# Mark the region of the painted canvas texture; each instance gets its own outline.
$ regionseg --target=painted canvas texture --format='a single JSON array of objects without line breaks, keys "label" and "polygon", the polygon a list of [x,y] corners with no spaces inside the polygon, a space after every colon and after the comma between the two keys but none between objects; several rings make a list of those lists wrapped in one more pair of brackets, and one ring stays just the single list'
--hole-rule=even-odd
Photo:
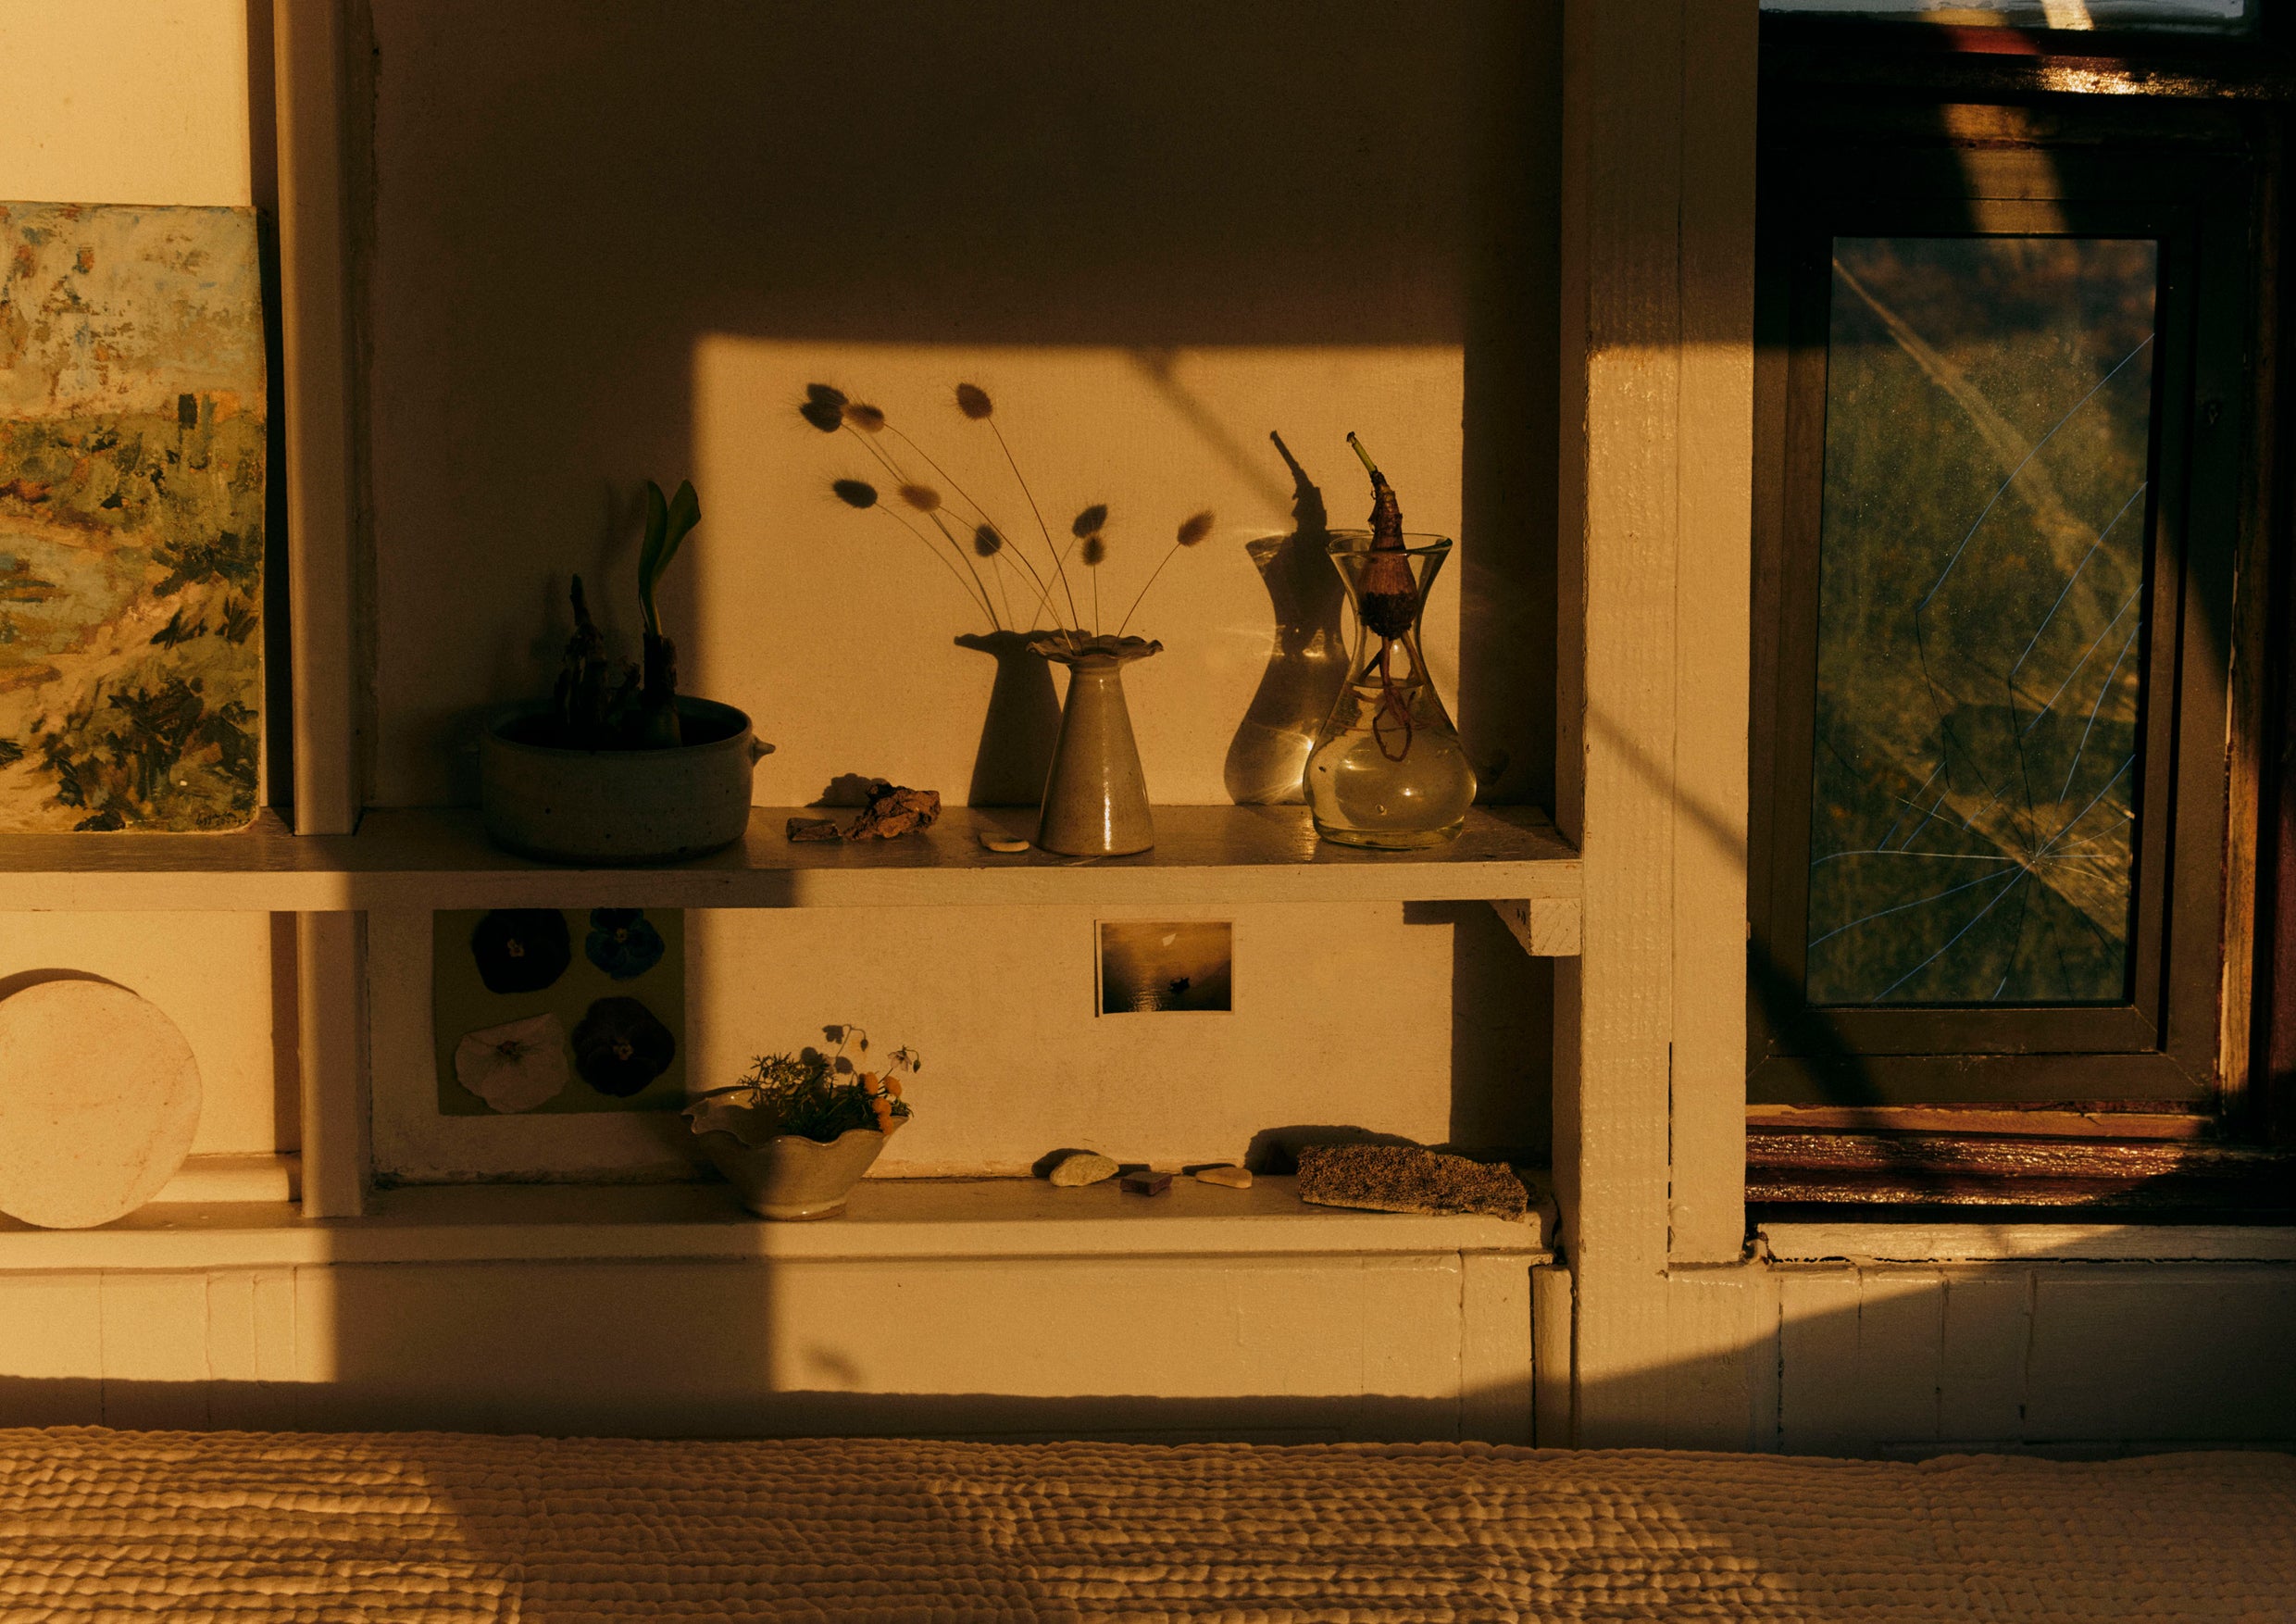
[{"label": "painted canvas texture", "polygon": [[256,815],[261,732],[267,378],[256,222],[250,209],[0,203],[0,831],[236,829]]}]

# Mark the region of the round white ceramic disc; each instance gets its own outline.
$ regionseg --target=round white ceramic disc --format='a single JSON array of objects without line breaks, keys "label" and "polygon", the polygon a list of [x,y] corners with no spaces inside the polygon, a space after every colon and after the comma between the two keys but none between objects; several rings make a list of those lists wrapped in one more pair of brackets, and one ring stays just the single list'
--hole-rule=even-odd
[{"label": "round white ceramic disc", "polygon": [[176,1172],[188,1154],[201,1110],[200,1077],[190,1046],[170,1018],[156,1006],[123,988],[101,981],[69,980],[39,983],[0,1000],[0,1213],[45,1228],[81,1228],[108,1222],[144,1205]]}]

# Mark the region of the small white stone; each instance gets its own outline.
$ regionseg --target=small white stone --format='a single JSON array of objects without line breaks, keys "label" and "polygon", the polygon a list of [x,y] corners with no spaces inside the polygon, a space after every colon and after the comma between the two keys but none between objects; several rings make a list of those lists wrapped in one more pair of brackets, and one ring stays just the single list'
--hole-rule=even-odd
[{"label": "small white stone", "polygon": [[1002,854],[1016,854],[1029,851],[1030,843],[1025,839],[981,829],[977,835],[980,843],[988,850]]},{"label": "small white stone", "polygon": [[1224,1165],[1201,1168],[1192,1175],[1198,1181],[1239,1190],[1250,1188],[1253,1182],[1253,1175],[1248,1169],[1239,1167]]},{"label": "small white stone", "polygon": [[1080,1152],[1066,1157],[1053,1168],[1048,1177],[1054,1186],[1074,1187],[1096,1183],[1114,1176],[1118,1170],[1118,1164],[1108,1156],[1088,1152]]}]

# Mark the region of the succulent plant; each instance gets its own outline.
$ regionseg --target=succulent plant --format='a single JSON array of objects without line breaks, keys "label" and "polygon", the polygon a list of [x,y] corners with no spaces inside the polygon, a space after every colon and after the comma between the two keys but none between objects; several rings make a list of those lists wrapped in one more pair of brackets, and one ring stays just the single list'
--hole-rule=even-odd
[{"label": "succulent plant", "polygon": [[674,643],[662,632],[656,593],[659,581],[701,515],[691,481],[681,482],[674,497],[666,498],[658,483],[646,484],[646,525],[638,565],[639,599],[643,624],[642,668],[626,664],[619,681],[610,686],[604,638],[590,615],[580,576],[572,576],[569,589],[575,625],[553,697],[558,743],[564,747],[593,750],[668,748],[683,743],[676,703],[676,652]]}]

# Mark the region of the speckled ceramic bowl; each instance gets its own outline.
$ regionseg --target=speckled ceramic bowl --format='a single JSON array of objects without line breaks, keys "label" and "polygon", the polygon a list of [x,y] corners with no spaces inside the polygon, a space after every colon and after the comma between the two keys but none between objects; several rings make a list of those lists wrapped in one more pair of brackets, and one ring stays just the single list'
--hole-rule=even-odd
[{"label": "speckled ceramic bowl", "polygon": [[750,1147],[730,1133],[716,1130],[696,1134],[700,1146],[736,1188],[745,1206],[761,1217],[778,1219],[809,1219],[831,1217],[842,1211],[852,1188],[864,1177],[884,1147],[891,1132],[858,1127],[826,1143],[796,1135],[779,1135],[761,1146]]},{"label": "speckled ceramic bowl", "polygon": [[748,824],[754,764],[773,747],[755,741],[746,713],[715,702],[680,697],[676,704],[686,737],[698,741],[669,750],[587,751],[559,748],[535,742],[548,723],[549,706],[534,702],[503,712],[491,721],[480,738],[481,802],[487,837],[503,849],[547,862],[588,866],[640,866],[674,862],[715,852],[741,839]]}]

